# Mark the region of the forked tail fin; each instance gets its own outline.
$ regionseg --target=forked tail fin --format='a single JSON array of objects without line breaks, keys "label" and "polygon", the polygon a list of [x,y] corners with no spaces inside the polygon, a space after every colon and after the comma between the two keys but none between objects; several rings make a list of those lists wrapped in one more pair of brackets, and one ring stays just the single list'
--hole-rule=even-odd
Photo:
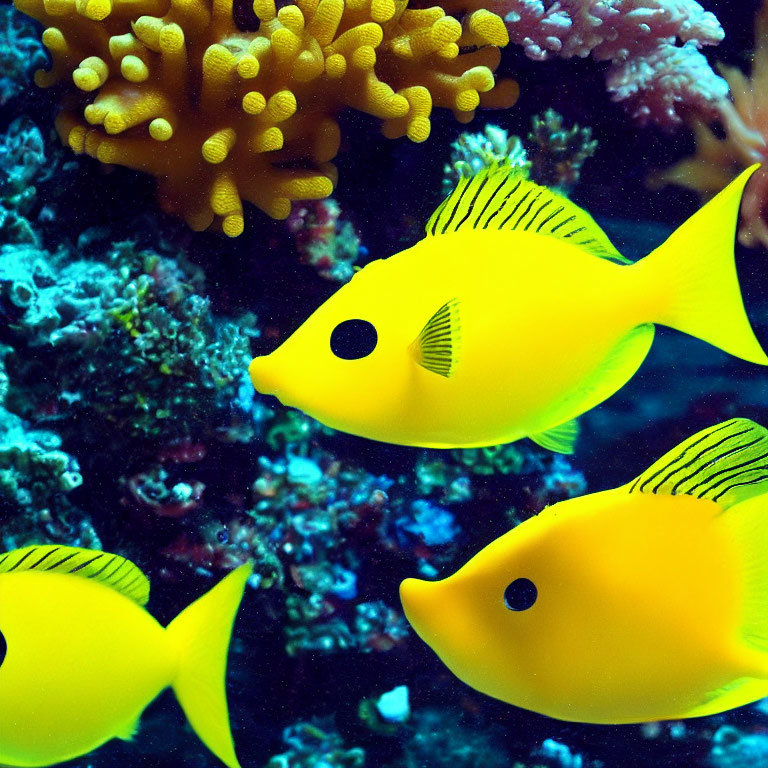
[{"label": "forked tail fin", "polygon": [[172,687],[190,724],[201,740],[228,768],[240,768],[235,752],[229,721],[225,682],[228,651],[234,620],[248,579],[252,572],[252,564],[245,564],[229,574],[207,593],[190,605],[170,623],[167,629],[171,642],[178,648],[179,660],[177,677]]},{"label": "forked tail fin", "polygon": [[631,268],[645,275],[645,289],[662,298],[652,322],[664,324],[699,338],[747,361],[768,365],[768,359],[753,331],[745,309],[735,263],[734,244],[740,204],[745,184],[759,166],[753,164],[683,224],[659,247]]}]

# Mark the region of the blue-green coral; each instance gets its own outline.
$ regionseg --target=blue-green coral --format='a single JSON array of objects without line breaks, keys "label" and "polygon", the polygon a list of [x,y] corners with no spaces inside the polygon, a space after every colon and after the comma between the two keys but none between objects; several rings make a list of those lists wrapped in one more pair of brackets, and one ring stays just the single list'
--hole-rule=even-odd
[{"label": "blue-green coral", "polygon": [[362,768],[365,764],[365,751],[359,747],[346,748],[340,735],[329,723],[320,723],[300,722],[286,728],[283,733],[283,740],[288,748],[286,752],[273,756],[268,762],[266,768]]},{"label": "blue-green coral", "polygon": [[567,194],[578,181],[583,163],[594,154],[597,148],[597,141],[592,138],[591,128],[574,125],[566,127],[563,116],[552,109],[547,109],[542,114],[531,117],[531,129],[524,140],[493,124],[487,124],[482,132],[474,133],[465,132],[451,145],[452,151],[449,162],[444,166],[443,189],[447,195],[460,177],[467,177],[495,163],[505,163],[518,168],[536,182]]},{"label": "blue-green coral", "polygon": [[178,255],[140,249],[129,241],[115,243],[98,257],[77,260],[65,251],[53,254],[31,246],[4,246],[0,251],[0,308],[8,317],[11,342],[17,350],[35,348],[35,355],[17,356],[17,378],[30,389],[16,404],[20,414],[33,418],[43,401],[55,410],[58,421],[80,420],[79,428],[113,431],[113,437],[159,437],[165,439],[194,433],[200,423],[224,423],[229,415],[230,405],[250,355],[248,337],[256,332],[254,316],[243,316],[235,323],[214,318],[204,291],[202,272]]},{"label": "blue-green coral", "polygon": [[0,106],[4,105],[21,92],[24,88],[31,87],[32,73],[39,67],[45,65],[47,57],[39,37],[38,26],[9,5],[0,6]]}]

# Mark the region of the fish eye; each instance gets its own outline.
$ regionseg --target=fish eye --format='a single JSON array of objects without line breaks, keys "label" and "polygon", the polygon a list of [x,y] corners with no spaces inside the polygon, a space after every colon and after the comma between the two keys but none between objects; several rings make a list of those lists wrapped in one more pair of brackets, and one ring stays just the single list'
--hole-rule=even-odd
[{"label": "fish eye", "polygon": [[333,329],[330,340],[331,349],[334,355],[345,360],[354,360],[364,358],[373,352],[377,344],[378,337],[376,329],[370,322],[359,319],[350,319],[340,323]]},{"label": "fish eye", "polygon": [[526,578],[518,578],[511,582],[506,588],[504,594],[504,601],[507,608],[512,611],[524,611],[533,606],[537,599],[537,589],[535,584],[530,580]]},{"label": "fish eye", "polygon": [[5,658],[7,651],[7,643],[3,634],[0,631],[0,667],[1,667]]}]

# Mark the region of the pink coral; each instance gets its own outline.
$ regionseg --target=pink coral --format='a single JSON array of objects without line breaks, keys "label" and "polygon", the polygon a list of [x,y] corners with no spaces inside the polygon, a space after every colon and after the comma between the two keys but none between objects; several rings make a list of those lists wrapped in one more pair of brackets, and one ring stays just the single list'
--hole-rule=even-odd
[{"label": "pink coral", "polygon": [[494,0],[486,5],[505,19],[512,42],[522,46],[530,59],[543,60],[556,56],[563,58],[592,56],[595,60],[611,62],[606,76],[608,89],[615,101],[626,101],[631,114],[641,122],[652,121],[666,127],[673,127],[680,123],[678,108],[682,103],[704,113],[714,113],[714,104],[727,94],[727,84],[712,70],[698,49],[705,45],[715,45],[722,40],[724,33],[716,17],[694,0],[532,0]]}]

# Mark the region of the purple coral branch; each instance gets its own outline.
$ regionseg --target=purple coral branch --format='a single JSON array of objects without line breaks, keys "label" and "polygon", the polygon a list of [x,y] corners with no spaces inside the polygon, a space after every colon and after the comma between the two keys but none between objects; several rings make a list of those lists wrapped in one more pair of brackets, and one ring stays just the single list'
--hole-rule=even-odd
[{"label": "purple coral branch", "polygon": [[505,18],[512,42],[521,45],[530,59],[545,60],[555,56],[563,58],[592,56],[595,60],[611,62],[607,73],[607,85],[613,99],[624,102],[632,115],[642,123],[651,121],[668,128],[674,127],[682,121],[678,110],[682,106],[707,114],[715,114],[717,102],[728,94],[728,85],[712,69],[699,49],[706,45],[717,45],[725,35],[717,18],[694,0],[524,0],[495,0],[490,8]]}]

